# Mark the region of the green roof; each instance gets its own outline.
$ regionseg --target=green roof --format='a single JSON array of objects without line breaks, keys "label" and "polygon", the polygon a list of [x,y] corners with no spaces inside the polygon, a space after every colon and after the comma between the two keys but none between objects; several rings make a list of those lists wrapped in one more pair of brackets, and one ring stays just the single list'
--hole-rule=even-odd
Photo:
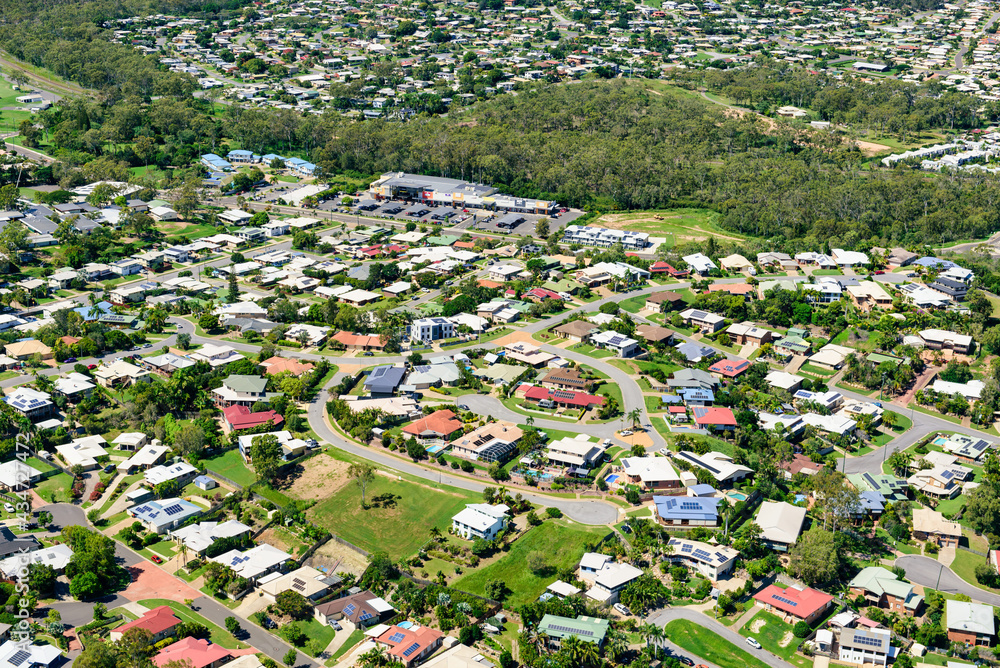
[{"label": "green roof", "polygon": [[878,595],[887,594],[903,600],[908,608],[917,608],[922,600],[920,596],[914,594],[912,584],[900,581],[894,573],[882,567],[866,567],[859,572],[849,584],[850,588],[860,588]]},{"label": "green roof", "polygon": [[896,365],[903,361],[901,358],[884,354],[872,352],[866,358],[866,360],[872,362],[877,365],[887,362]]},{"label": "green roof", "polygon": [[543,288],[557,292],[566,292],[571,294],[575,291],[579,290],[581,286],[578,282],[567,279],[556,281],[551,281],[545,282],[542,286]]},{"label": "green roof", "polygon": [[438,246],[450,246],[462,238],[458,236],[446,235],[436,236],[428,237],[426,240],[428,244]]},{"label": "green roof", "polygon": [[224,382],[225,386],[236,392],[252,394],[257,394],[265,392],[267,380],[259,376],[247,375],[229,375]]},{"label": "green roof", "polygon": [[550,638],[563,639],[576,635],[581,641],[593,643],[600,645],[603,641],[609,626],[609,620],[582,616],[575,619],[548,614],[546,614],[539,623],[537,631],[546,633]]},{"label": "green roof", "polygon": [[774,346],[797,352],[806,352],[811,349],[811,344],[800,337],[794,336],[787,336],[774,344]]}]

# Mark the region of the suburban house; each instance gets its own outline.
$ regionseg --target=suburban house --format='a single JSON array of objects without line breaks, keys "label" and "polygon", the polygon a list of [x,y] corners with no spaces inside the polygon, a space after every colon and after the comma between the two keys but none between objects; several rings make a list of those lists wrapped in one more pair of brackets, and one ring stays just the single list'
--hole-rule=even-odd
[{"label": "suburban house", "polygon": [[641,324],[636,329],[636,334],[644,339],[647,343],[654,344],[673,345],[675,340],[675,332],[669,328],[653,325]]},{"label": "suburban house", "polygon": [[436,411],[403,427],[403,433],[416,439],[418,443],[425,444],[441,441],[447,441],[452,434],[462,430],[463,424],[453,411],[445,409]]},{"label": "suburban house", "polygon": [[474,461],[492,462],[499,461],[506,461],[515,450],[517,442],[523,437],[523,431],[513,423],[500,421],[486,424],[452,442],[451,455]]},{"label": "suburban house", "polygon": [[376,624],[395,613],[395,609],[386,601],[370,591],[365,590],[316,606],[314,610],[315,617],[323,624],[329,624],[334,621],[339,621],[350,630],[361,629]]},{"label": "suburban house", "polygon": [[952,600],[946,600],[946,623],[949,642],[965,644],[971,646],[991,646],[996,632],[994,613],[994,608],[990,605]]},{"label": "suburban house", "polygon": [[236,520],[231,519],[223,522],[207,521],[185,526],[170,532],[170,537],[175,540],[180,540],[196,554],[202,554],[216,541],[222,539],[233,539],[248,536],[251,531],[250,527]]},{"label": "suburban house", "polygon": [[542,408],[549,407],[573,408],[585,411],[594,406],[601,406],[604,402],[604,397],[586,393],[563,390],[554,390],[543,387],[521,385],[517,391],[522,393],[525,400],[534,403],[538,403]]},{"label": "suburban house", "polygon": [[410,668],[419,664],[437,650],[441,645],[444,635],[439,631],[430,627],[414,624],[406,628],[394,625],[388,628],[380,635],[372,639],[376,644],[386,646],[388,649],[386,653],[390,658],[403,664],[405,668]]},{"label": "suburban house", "polygon": [[759,346],[771,342],[774,334],[772,331],[757,326],[751,322],[745,322],[741,323],[735,323],[726,328],[725,332],[729,335],[734,345],[745,345],[750,344]]},{"label": "suburban house", "polygon": [[587,434],[579,434],[576,438],[565,437],[557,441],[550,442],[547,447],[545,457],[551,465],[562,466],[572,469],[588,470],[601,461],[606,449],[598,443],[591,442]]},{"label": "suburban house", "polygon": [[273,573],[258,579],[258,590],[267,600],[274,601],[281,594],[287,591],[294,591],[308,600],[314,602],[324,597],[330,592],[331,588],[343,581],[339,576],[326,574],[310,566],[302,566],[288,573]]},{"label": "suburban house", "polygon": [[839,660],[842,662],[860,665],[886,666],[891,652],[891,634],[890,629],[861,627],[853,628],[843,628],[839,638]]},{"label": "suburban house", "polygon": [[642,575],[642,571],[630,564],[615,561],[611,558],[602,559],[603,555],[592,553],[585,553],[581,559],[580,566],[580,579],[593,585],[591,589],[587,591],[587,596],[602,603],[612,604],[617,602],[620,593],[628,584]]},{"label": "suburban house", "polygon": [[926,507],[913,508],[913,537],[919,540],[935,542],[939,547],[957,547],[963,535],[961,525],[956,522],[946,520],[941,513]]},{"label": "suburban house", "polygon": [[719,518],[717,507],[720,499],[709,497],[666,496],[653,496],[657,517],[657,521],[668,528],[697,526],[712,527],[718,526]]},{"label": "suburban house", "polygon": [[918,335],[923,342],[926,348],[932,350],[950,350],[960,354],[968,354],[972,352],[974,345],[973,336],[961,334],[945,330],[933,329],[927,329],[918,332]]},{"label": "suburban house", "polygon": [[763,544],[779,552],[786,552],[797,540],[801,532],[806,515],[807,509],[803,507],[794,506],[785,502],[777,502],[763,501],[754,521],[761,528]]},{"label": "suburban house", "polygon": [[725,322],[725,318],[712,313],[697,309],[688,309],[679,313],[685,324],[689,327],[697,329],[703,333],[713,333],[722,328]]},{"label": "suburban house", "polygon": [[552,328],[552,332],[571,341],[585,343],[594,334],[599,332],[600,330],[592,324],[584,320],[575,320]]},{"label": "suburban house", "polygon": [[145,525],[150,532],[157,534],[163,534],[180,526],[189,518],[199,515],[206,510],[202,507],[179,498],[170,498],[159,500],[153,500],[127,509],[128,515]]},{"label": "suburban house", "polygon": [[668,544],[674,551],[663,558],[671,563],[683,565],[700,573],[714,582],[730,574],[740,552],[728,546],[716,545],[680,538],[670,538]]},{"label": "suburban house", "polygon": [[370,371],[364,382],[364,388],[372,397],[385,396],[392,396],[402,382],[406,372],[405,368],[388,365],[384,365],[376,367]]},{"label": "suburban house", "polygon": [[886,309],[892,307],[892,296],[883,288],[879,284],[872,281],[861,281],[856,285],[848,285],[846,288],[847,293],[856,307],[865,312],[878,308]]},{"label": "suburban house", "polygon": [[853,597],[863,596],[869,605],[911,616],[916,614],[923,602],[923,597],[916,593],[912,584],[900,581],[894,573],[882,567],[873,566],[862,569],[851,581],[848,586]]},{"label": "suburban house", "polygon": [[668,291],[649,294],[646,299],[645,309],[660,312],[667,309],[672,310],[676,309],[684,305],[684,300],[682,295],[676,292]]},{"label": "suburban house", "polygon": [[621,459],[621,465],[614,468],[614,473],[620,475],[620,479],[614,482],[621,484],[630,484],[639,486],[643,490],[651,491],[682,488],[683,484],[680,477],[668,458],[663,457],[645,456],[643,457],[629,457]]},{"label": "suburban house", "polygon": [[167,482],[177,482],[178,488],[182,488],[198,475],[198,470],[193,466],[181,460],[180,462],[168,465],[161,465],[153,467],[147,470],[144,475],[145,479],[145,484],[150,487],[154,487]]},{"label": "suburban house", "polygon": [[267,379],[260,376],[248,375],[234,375],[227,376],[220,388],[212,389],[216,405],[222,408],[234,405],[241,405],[249,407],[258,402],[268,403],[271,397],[276,396],[276,393],[266,393]]},{"label": "suburban house", "polygon": [[792,586],[783,589],[776,584],[772,584],[752,596],[766,610],[777,613],[787,620],[805,621],[812,626],[833,604],[834,600],[833,596],[809,587],[799,588]]},{"label": "suburban house", "polygon": [[155,643],[170,637],[175,629],[182,621],[176,617],[169,606],[163,605],[147,611],[140,617],[114,629],[111,633],[111,640],[117,642],[124,633],[134,628],[143,629],[151,633],[151,642]]},{"label": "suburban house", "polygon": [[586,616],[581,616],[574,619],[545,613],[537,627],[539,633],[544,633],[548,640],[549,646],[553,649],[558,649],[566,638],[573,636],[584,642],[602,645],[609,628],[610,621],[606,619],[594,618]]},{"label": "suburban house", "polygon": [[262,577],[274,572],[284,572],[288,562],[292,560],[292,556],[266,543],[261,543],[254,547],[241,552],[241,551],[234,549],[212,558],[211,561],[230,567],[239,575],[252,581],[256,582]]},{"label": "suburban house", "polygon": [[593,386],[594,381],[583,377],[579,368],[566,368],[564,369],[552,369],[539,381],[542,386],[552,389],[586,392],[590,392]]},{"label": "suburban house", "polygon": [[710,452],[703,455],[699,455],[691,451],[682,451],[674,455],[679,459],[686,461],[691,466],[709,471],[718,483],[731,485],[753,474],[753,470],[745,466],[734,463],[732,457],[720,452]]},{"label": "suburban house", "polygon": [[638,341],[612,330],[607,330],[590,336],[590,340],[592,344],[599,348],[613,351],[617,357],[625,358],[632,357],[641,352]]},{"label": "suburban house", "polygon": [[233,659],[233,655],[229,650],[207,640],[187,637],[164,648],[151,659],[158,668],[167,664],[176,665],[172,662],[179,662],[192,668],[217,668]]},{"label": "suburban house", "polygon": [[466,508],[462,510],[453,517],[452,529],[454,533],[468,540],[480,538],[488,541],[493,540],[506,525],[510,508],[503,504],[492,505],[484,504],[467,504]]}]

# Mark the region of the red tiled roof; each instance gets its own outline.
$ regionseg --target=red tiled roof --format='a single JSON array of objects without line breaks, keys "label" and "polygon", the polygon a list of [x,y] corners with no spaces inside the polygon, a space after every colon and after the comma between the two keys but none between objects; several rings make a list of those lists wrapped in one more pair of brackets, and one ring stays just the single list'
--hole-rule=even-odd
[{"label": "red tiled roof", "polygon": [[724,359],[715,363],[708,367],[709,371],[720,374],[727,377],[735,377],[746,371],[750,365],[749,361],[741,359],[730,360]]},{"label": "red tiled roof", "polygon": [[737,423],[734,415],[730,409],[725,407],[693,407],[692,410],[694,414],[696,423],[700,425],[710,425],[735,426]]},{"label": "red tiled roof", "polygon": [[559,294],[553,291],[543,288],[538,288],[536,287],[524,293],[521,297],[536,297],[542,299],[553,299],[560,300],[561,298]]},{"label": "red tiled roof", "polygon": [[411,435],[418,436],[426,432],[432,432],[441,436],[447,436],[462,428],[462,422],[456,419],[456,414],[450,410],[439,410],[411,423],[403,428],[403,432]]},{"label": "red tiled roof", "polygon": [[668,406],[668,413],[676,413],[680,414],[682,413],[686,413],[686,406]]},{"label": "red tiled roof", "polygon": [[233,656],[230,651],[203,639],[196,639],[192,637],[187,637],[164,648],[153,657],[153,662],[158,666],[163,666],[166,662],[178,661],[183,662],[189,660],[192,668],[204,668],[215,662]]},{"label": "red tiled roof", "polygon": [[557,390],[553,390],[543,387],[533,386],[524,391],[524,398],[533,400],[551,399],[559,403],[566,404],[573,406],[584,407],[591,405],[603,405],[604,398],[599,396],[578,392]]},{"label": "red tiled roof", "polygon": [[753,293],[755,287],[746,283],[728,284],[721,284],[717,283],[709,286],[709,292],[718,292],[723,291],[735,295],[744,295]]},{"label": "red tiled roof", "polygon": [[[440,641],[443,636],[441,632],[426,626],[406,629],[393,625],[376,638],[376,642],[390,646],[388,654],[400,660],[406,665],[410,665],[413,660],[427,649]],[[393,641],[393,637],[399,639],[402,635],[402,639]],[[416,649],[411,649],[413,645],[417,645]]]},{"label": "red tiled roof", "polygon": [[784,589],[772,584],[753,596],[754,599],[798,618],[805,619],[827,606],[833,600],[832,596],[821,591],[807,587],[801,590],[791,587]]},{"label": "red tiled roof", "polygon": [[283,422],[283,417],[275,411],[270,410],[253,413],[246,406],[238,405],[233,405],[223,409],[224,418],[230,425],[233,430],[238,430],[256,427],[271,422],[276,427]]},{"label": "red tiled roof", "polygon": [[466,249],[475,249],[475,243],[470,241],[469,242],[463,241],[458,241],[451,245],[455,248]]},{"label": "red tiled roof", "polygon": [[265,374],[269,375],[273,375],[287,371],[293,375],[298,376],[313,369],[314,365],[308,362],[301,362],[293,358],[284,358],[275,356],[261,363],[265,368]]},{"label": "red tiled roof", "polygon": [[169,606],[164,605],[149,610],[141,617],[115,629],[118,632],[123,633],[134,628],[139,628],[147,630],[154,635],[170,629],[179,624],[181,620],[175,616],[172,610]]},{"label": "red tiled roof", "polygon": [[375,347],[380,348],[384,347],[378,335],[372,335],[356,334],[344,331],[338,331],[335,335],[331,336],[332,340],[336,341],[346,346],[354,346]]}]

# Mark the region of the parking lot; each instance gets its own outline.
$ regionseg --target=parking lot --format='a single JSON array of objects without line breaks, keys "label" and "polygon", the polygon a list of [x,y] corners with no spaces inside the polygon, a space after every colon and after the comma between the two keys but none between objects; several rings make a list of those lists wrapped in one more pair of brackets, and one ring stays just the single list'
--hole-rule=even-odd
[{"label": "parking lot", "polygon": [[[388,218],[431,225],[439,224],[443,226],[463,230],[486,232],[493,234],[517,234],[530,236],[534,234],[537,221],[544,216],[550,219],[550,231],[555,232],[585,213],[576,209],[550,215],[527,213],[510,214],[505,211],[490,212],[477,209],[464,210],[445,205],[430,205],[401,201],[380,202],[377,208],[359,213],[372,217]],[[507,224],[516,219],[521,219],[512,225]]]}]

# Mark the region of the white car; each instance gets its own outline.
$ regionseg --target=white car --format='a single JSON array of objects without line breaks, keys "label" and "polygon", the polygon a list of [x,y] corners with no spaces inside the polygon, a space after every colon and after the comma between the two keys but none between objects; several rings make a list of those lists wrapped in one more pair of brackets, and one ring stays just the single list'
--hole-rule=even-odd
[{"label": "white car", "polygon": [[625,616],[627,616],[631,614],[627,607],[620,603],[615,603],[613,607],[616,611]]},{"label": "white car", "polygon": [[15,512],[15,508],[12,504],[8,503],[4,503],[4,510],[8,513],[12,514]]},{"label": "white car", "polygon": [[625,430],[619,433],[622,436],[629,436],[633,434],[633,431],[629,430]]},{"label": "white car", "polygon": [[746,644],[757,650],[763,649],[762,648],[761,644],[755,639],[749,636],[746,640]]}]

